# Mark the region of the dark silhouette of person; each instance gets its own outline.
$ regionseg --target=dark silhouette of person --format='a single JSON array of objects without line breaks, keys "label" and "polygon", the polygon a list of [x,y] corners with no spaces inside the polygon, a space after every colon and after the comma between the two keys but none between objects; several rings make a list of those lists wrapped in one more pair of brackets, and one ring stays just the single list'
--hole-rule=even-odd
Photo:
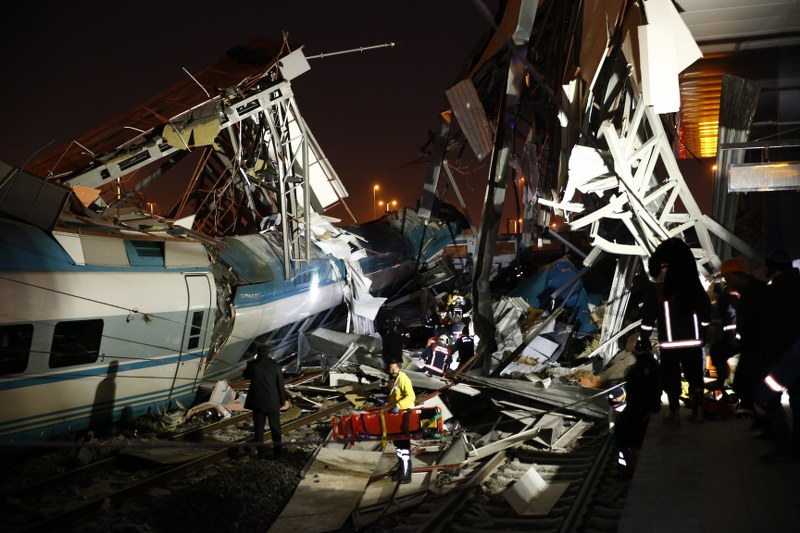
[{"label": "dark silhouette of person", "polygon": [[387,330],[382,336],[383,346],[383,356],[385,366],[392,362],[402,363],[403,359],[403,349],[408,341],[409,337],[405,332],[401,324],[401,320],[399,316],[395,316],[391,321]]},{"label": "dark silhouette of person", "polygon": [[89,428],[98,436],[106,436],[111,434],[111,426],[113,422],[114,408],[116,396],[116,380],[119,365],[118,361],[111,361],[108,366],[107,375],[98,385],[90,417]]},{"label": "dark silhouette of person", "polygon": [[463,327],[461,336],[459,337],[454,345],[453,352],[458,352],[458,358],[459,366],[462,365],[471,359],[475,353],[475,340],[470,331],[470,318],[463,318]]},{"label": "dark silhouette of person", "polygon": [[625,407],[617,417],[615,425],[616,440],[619,452],[619,462],[621,469],[626,475],[632,472],[635,467],[638,449],[641,448],[651,412],[657,412],[660,408],[661,395],[660,382],[660,370],[659,365],[652,352],[648,350],[644,351],[634,350],[635,363],[626,370],[624,390],[625,394]]},{"label": "dark silhouette of person", "polygon": [[668,423],[679,424],[679,400],[681,392],[681,370],[686,377],[692,399],[692,410],[691,421],[703,422],[702,401],[704,392],[703,371],[703,351],[705,331],[711,320],[711,302],[701,283],[695,259],[688,245],[679,238],[670,238],[660,244],[648,260],[648,272],[655,281],[649,284],[642,311],[641,335],[636,347],[640,351],[648,351],[650,334],[657,324],[661,366],[662,386],[668,397],[669,413],[663,420]]},{"label": "dark silhouette of person", "polygon": [[716,329],[716,335],[709,334],[709,354],[717,375],[713,382],[706,383],[705,387],[710,390],[719,390],[726,397],[725,384],[730,374],[728,359],[741,351],[741,336],[737,331],[737,314],[742,293],[739,289],[739,285],[746,277],[747,266],[741,259],[733,258],[723,262],[720,268],[720,274],[725,280],[726,284],[718,298],[716,308],[718,325]]},{"label": "dark silhouette of person", "polygon": [[731,272],[725,275],[727,283],[739,293],[739,300],[736,310],[736,331],[740,338],[740,354],[733,380],[733,388],[742,407],[752,409],[756,387],[763,375],[763,346],[764,322],[766,314],[767,288],[766,283],[751,273],[741,272]]},{"label": "dark silhouette of person", "polygon": [[258,458],[267,459],[266,448],[264,444],[264,436],[265,422],[269,421],[273,447],[273,457],[277,458],[281,456],[283,451],[281,435],[280,411],[289,407],[289,403],[286,396],[281,367],[269,355],[269,348],[265,345],[260,345],[252,361],[248,362],[244,372],[244,377],[250,380],[250,385],[245,402],[245,408],[252,410],[254,429],[254,436],[258,452]]}]

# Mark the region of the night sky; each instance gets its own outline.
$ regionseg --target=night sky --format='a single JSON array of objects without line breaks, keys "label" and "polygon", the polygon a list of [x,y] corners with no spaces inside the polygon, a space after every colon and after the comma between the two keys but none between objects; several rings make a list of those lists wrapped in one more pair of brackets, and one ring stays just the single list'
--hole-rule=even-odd
[{"label": "night sky", "polygon": [[[292,82],[301,112],[351,195],[347,201],[360,222],[372,218],[372,185],[380,184],[377,200],[398,200],[399,205],[414,206],[421,193],[427,164],[408,164],[420,158],[420,148],[437,125],[438,114],[447,106],[444,91],[463,78],[474,53],[481,49],[492,26],[475,2],[488,2],[489,11],[495,13],[496,0],[304,1],[177,2],[142,0],[131,2],[49,2],[31,0],[3,5],[5,27],[0,39],[4,118],[0,124],[0,160],[19,167],[50,141],[54,141],[37,156],[52,152],[184,78],[183,67],[194,73],[212,65],[225,51],[258,35],[279,41],[284,30],[293,45],[304,45],[306,56],[395,41],[396,47],[310,61],[312,69]],[[461,183],[474,221],[479,219],[485,184],[480,178],[471,177]],[[336,209],[330,214],[344,218],[346,212]]]}]

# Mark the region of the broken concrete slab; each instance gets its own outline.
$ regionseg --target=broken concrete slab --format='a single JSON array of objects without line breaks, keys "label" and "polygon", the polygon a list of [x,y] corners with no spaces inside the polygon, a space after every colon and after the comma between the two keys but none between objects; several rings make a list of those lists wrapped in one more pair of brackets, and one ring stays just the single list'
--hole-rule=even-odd
[{"label": "broken concrete slab", "polygon": [[502,494],[518,515],[529,516],[543,516],[548,514],[552,508],[569,486],[570,482],[547,483],[533,466],[518,481]]},{"label": "broken concrete slab", "polygon": [[293,531],[316,532],[339,530],[358,503],[381,456],[381,452],[357,451],[322,447],[288,504],[270,528],[271,532]]}]

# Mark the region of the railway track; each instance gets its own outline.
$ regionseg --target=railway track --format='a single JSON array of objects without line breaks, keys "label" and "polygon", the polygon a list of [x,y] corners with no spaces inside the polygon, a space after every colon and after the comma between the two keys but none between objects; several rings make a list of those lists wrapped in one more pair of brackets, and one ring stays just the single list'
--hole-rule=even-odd
[{"label": "railway track", "polygon": [[[119,507],[122,503],[152,488],[164,486],[229,458],[231,450],[245,446],[250,439],[215,441],[213,435],[224,429],[250,420],[251,415],[247,413],[174,436],[171,440],[147,445],[151,447],[178,446],[189,446],[197,457],[177,465],[157,465],[139,462],[132,464],[129,458],[118,455],[23,486],[6,490],[2,495],[1,509],[4,520],[4,531],[17,532],[63,530],[67,524],[78,522],[99,510]],[[282,425],[282,433],[288,434],[352,406],[349,402],[340,402],[303,417]]]},{"label": "railway track", "polygon": [[[477,471],[478,483],[465,483],[463,488],[458,488],[443,495],[429,494],[423,503],[407,511],[400,511],[361,529],[370,532],[391,530],[400,532],[439,531],[473,532],[544,531],[556,533],[617,531],[629,482],[617,478],[615,451],[602,428],[596,428],[580,438],[569,452],[548,452],[527,444],[498,455],[483,466],[484,472]],[[506,489],[521,478],[533,466],[547,483],[567,482],[569,486],[544,516],[519,516],[503,494]]]}]

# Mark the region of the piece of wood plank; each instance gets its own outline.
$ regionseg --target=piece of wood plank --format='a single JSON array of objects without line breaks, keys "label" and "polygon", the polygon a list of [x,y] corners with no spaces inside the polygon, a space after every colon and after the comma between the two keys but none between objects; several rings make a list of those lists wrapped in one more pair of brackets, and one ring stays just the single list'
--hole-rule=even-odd
[{"label": "piece of wood plank", "polygon": [[339,450],[323,447],[298,486],[292,498],[269,530],[276,533],[287,531],[319,532],[337,530],[342,527],[362,496],[369,480],[381,456],[381,452]]}]

